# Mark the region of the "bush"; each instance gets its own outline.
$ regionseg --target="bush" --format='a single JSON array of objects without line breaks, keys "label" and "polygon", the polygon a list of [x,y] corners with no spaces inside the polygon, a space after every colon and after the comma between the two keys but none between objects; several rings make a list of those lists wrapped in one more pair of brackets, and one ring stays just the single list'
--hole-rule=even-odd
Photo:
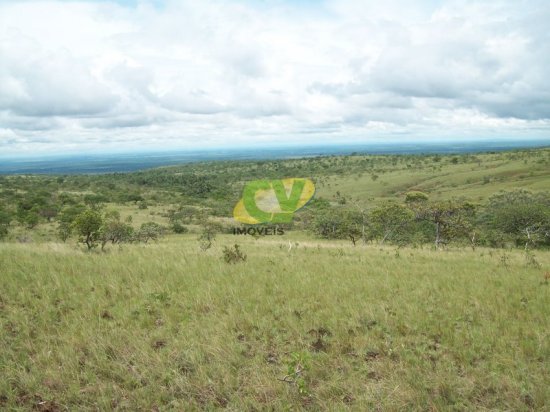
[{"label": "bush", "polygon": [[202,228],[201,233],[198,238],[199,243],[201,250],[205,251],[209,249],[212,245],[212,244],[216,237],[216,234],[222,231],[224,229],[220,224],[209,222],[204,224]]},{"label": "bush", "polygon": [[164,228],[156,222],[146,222],[141,225],[139,230],[137,231],[136,238],[138,241],[142,241],[147,244],[149,240],[157,240],[164,235]]},{"label": "bush", "polygon": [[120,221],[118,217],[112,217],[106,219],[100,230],[101,248],[103,250],[106,244],[110,241],[113,244],[119,243],[128,242],[132,240],[134,230],[133,227],[127,224]]},{"label": "bush", "polygon": [[502,192],[492,196],[480,220],[490,230],[501,233],[514,241],[517,246],[522,246],[526,249],[533,247],[550,244],[550,194],[546,193],[534,193],[524,190],[518,190],[509,192]]},{"label": "bush", "polygon": [[240,245],[236,244],[232,247],[230,247],[224,246],[223,253],[223,258],[226,263],[233,263],[233,264],[246,261],[247,256],[240,249]]},{"label": "bush", "polygon": [[179,234],[183,234],[188,232],[188,228],[184,226],[178,222],[177,222],[172,225],[172,229],[174,233]]}]

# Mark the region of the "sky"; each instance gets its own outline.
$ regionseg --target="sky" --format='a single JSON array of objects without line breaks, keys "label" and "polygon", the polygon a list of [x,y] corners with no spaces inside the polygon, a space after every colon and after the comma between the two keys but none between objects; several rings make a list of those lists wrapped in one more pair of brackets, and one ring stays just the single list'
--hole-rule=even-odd
[{"label": "sky", "polygon": [[550,3],[546,0],[445,1],[279,0],[226,0],[0,1],[0,156],[47,153],[148,150],[300,144],[325,144],[460,139],[550,139]]}]

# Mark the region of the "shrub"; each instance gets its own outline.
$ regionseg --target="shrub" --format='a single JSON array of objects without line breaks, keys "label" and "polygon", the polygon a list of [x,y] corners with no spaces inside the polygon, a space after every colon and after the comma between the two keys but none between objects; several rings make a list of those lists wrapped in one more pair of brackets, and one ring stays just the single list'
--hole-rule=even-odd
[{"label": "shrub", "polygon": [[240,245],[236,244],[232,247],[230,247],[224,246],[223,253],[223,257],[225,262],[228,263],[233,263],[233,264],[246,261],[247,256],[240,249]]},{"label": "shrub", "polygon": [[199,244],[202,251],[208,250],[211,246],[216,237],[216,234],[222,230],[222,225],[210,222],[205,224],[202,228],[201,233],[198,238]]},{"label": "shrub", "polygon": [[146,222],[141,225],[136,235],[136,239],[139,241],[142,241],[147,244],[149,240],[158,240],[164,233],[164,228],[156,222]]},{"label": "shrub", "polygon": [[175,222],[172,226],[172,229],[174,233],[179,234],[183,234],[188,232],[188,228],[184,226],[180,223],[179,222]]},{"label": "shrub", "polygon": [[106,219],[100,230],[101,248],[103,250],[105,246],[109,241],[113,244],[127,242],[131,240],[134,231],[133,227],[120,221],[118,217],[114,217],[116,218]]}]

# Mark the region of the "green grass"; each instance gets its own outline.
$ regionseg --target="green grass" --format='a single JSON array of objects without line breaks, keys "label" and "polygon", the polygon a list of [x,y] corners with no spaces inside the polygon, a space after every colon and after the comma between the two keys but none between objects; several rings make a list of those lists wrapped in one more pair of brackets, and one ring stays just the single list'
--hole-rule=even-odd
[{"label": "green grass", "polygon": [[[343,173],[332,175],[330,179],[317,185],[317,195],[330,199],[339,191],[342,195],[356,199],[362,202],[378,203],[385,200],[403,200],[406,191],[417,190],[427,193],[434,200],[448,199],[454,197],[463,197],[476,202],[482,202],[501,190],[511,190],[522,188],[534,191],[550,190],[550,169],[543,156],[548,153],[547,149],[532,152],[524,157],[501,154],[488,154],[478,155],[479,162],[471,160],[464,163],[452,164],[447,160],[438,164],[434,163],[425,163],[409,169],[402,165],[392,166],[377,172],[378,179],[373,180],[369,171],[364,171],[362,175]],[[352,158],[352,162],[360,160]],[[435,171],[433,165],[438,167]]]},{"label": "green grass", "polygon": [[[437,252],[430,249],[403,249],[314,240],[300,234],[297,247],[288,252],[288,236],[257,239],[221,235],[212,249],[201,253],[194,235],[169,237],[156,244],[110,247],[107,253],[86,252],[70,243],[0,244],[0,378],[0,410],[209,410],[223,408],[234,410],[542,410],[550,406],[549,378],[550,285],[544,282],[544,272],[550,269],[550,252],[534,252],[541,268],[530,267],[521,251],[454,249]],[[227,264],[221,259],[222,247],[238,240],[248,257],[245,263]],[[305,365],[300,386],[284,381],[295,358]]]},{"label": "green grass", "polygon": [[[550,271],[550,251],[536,251],[530,261],[521,250],[453,249],[438,252],[431,249],[383,247],[313,239],[308,232],[287,231],[285,235],[260,238],[219,236],[212,249],[202,252],[196,239],[201,218],[196,216],[188,226],[192,234],[169,237],[153,244],[108,246],[106,252],[86,252],[71,239],[65,244],[55,242],[58,222],[42,222],[31,231],[12,221],[7,241],[0,243],[0,410],[236,410],[458,410],[545,410],[550,408],[549,376],[550,286],[544,274]],[[178,166],[134,174],[56,177],[7,177],[0,179],[0,194],[7,209],[13,211],[21,196],[31,195],[40,189],[56,194],[68,192],[79,202],[85,193],[107,194],[111,202],[104,207],[120,211],[123,220],[131,215],[134,228],[149,220],[168,226],[167,210],[194,204],[199,210],[224,205],[211,219],[233,226],[230,213],[244,179],[309,176],[316,180],[317,195],[337,203],[336,192],[347,199],[345,207],[373,207],[388,199],[402,201],[407,190],[422,190],[433,200],[461,197],[482,203],[499,190],[550,190],[550,149],[533,150],[454,156],[344,156],[259,162],[221,162]],[[193,198],[174,176],[181,174],[206,176],[213,187],[231,187],[221,200]],[[245,263],[227,264],[222,259],[223,247],[238,242],[248,257]],[[142,193],[149,207],[141,210],[133,201],[117,203],[119,193]]]}]

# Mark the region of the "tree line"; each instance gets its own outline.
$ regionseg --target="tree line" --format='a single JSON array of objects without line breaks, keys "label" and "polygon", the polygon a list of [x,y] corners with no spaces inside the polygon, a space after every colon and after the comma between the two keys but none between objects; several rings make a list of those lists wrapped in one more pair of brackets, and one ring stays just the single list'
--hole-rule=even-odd
[{"label": "tree line", "polygon": [[478,205],[463,199],[433,201],[423,192],[409,192],[402,203],[390,201],[367,210],[359,206],[335,207],[324,201],[317,201],[301,220],[300,225],[308,228],[319,237],[327,239],[349,239],[354,245],[359,241],[385,243],[404,245],[432,243],[438,249],[450,243],[467,244],[474,248],[478,246],[501,247],[509,246],[522,247],[526,249],[550,246],[550,192],[533,193],[525,190],[516,190],[498,193],[492,196],[485,205]]},{"label": "tree line", "polygon": [[[406,193],[403,202],[389,201],[372,208],[352,202],[337,202],[337,206],[323,199],[316,199],[302,212],[298,213],[292,226],[297,229],[309,230],[318,237],[328,239],[349,239],[355,246],[356,242],[403,245],[432,243],[438,249],[452,243],[469,245],[473,248],[478,246],[499,247],[513,246],[528,249],[550,246],[550,192],[535,193],[521,189],[497,193],[490,198],[486,204],[481,205],[462,199],[432,201],[425,193],[414,191]],[[131,216],[123,221],[116,210],[103,210],[102,200],[93,196],[84,197],[84,202],[78,203],[60,194],[55,198],[60,204],[53,203],[51,196],[37,193],[18,202],[15,213],[0,207],[0,239],[5,238],[11,225],[16,221],[28,229],[35,227],[39,221],[55,221],[57,225],[57,236],[64,242],[73,236],[89,249],[127,242],[146,242],[159,239],[168,229],[177,234],[187,233],[189,223],[207,224],[212,217],[217,215],[212,209],[187,206],[171,209],[165,215],[170,227],[164,227],[155,222],[146,222],[136,228],[132,227]],[[223,226],[218,225],[218,232],[224,232]],[[134,198],[136,204],[140,199]]]}]

